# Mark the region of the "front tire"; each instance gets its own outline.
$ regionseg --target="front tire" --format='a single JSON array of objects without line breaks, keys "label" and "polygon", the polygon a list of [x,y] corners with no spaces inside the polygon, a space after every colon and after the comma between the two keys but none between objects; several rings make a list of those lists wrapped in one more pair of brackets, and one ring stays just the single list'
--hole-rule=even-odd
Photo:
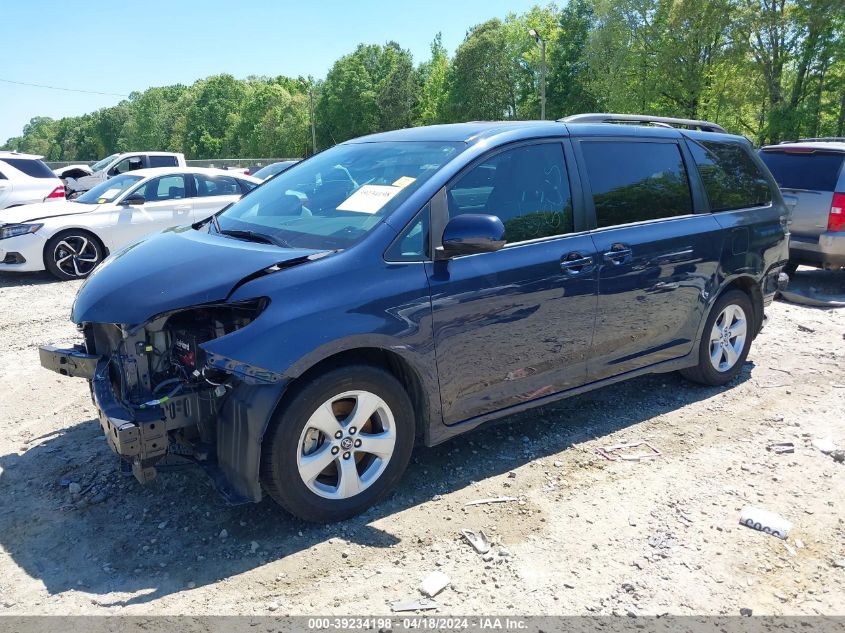
[{"label": "front tire", "polygon": [[415,437],[415,418],[411,402],[403,386],[393,375],[382,369],[367,365],[351,365],[331,370],[294,390],[273,419],[262,444],[261,469],[262,484],[267,493],[288,512],[306,521],[325,523],[342,520],[358,514],[373,505],[397,484],[409,462]]},{"label": "front tire", "polygon": [[81,279],[87,277],[104,258],[105,250],[98,238],[87,231],[73,229],[60,232],[47,241],[44,252],[45,266],[50,273],[61,280]]},{"label": "front tire", "polygon": [[696,366],[681,370],[681,374],[689,380],[709,386],[721,386],[731,381],[741,370],[749,352],[752,339],[753,325],[753,307],[747,294],[738,290],[731,290],[722,295],[715,303],[710,311],[704,328],[699,350],[699,360]]}]

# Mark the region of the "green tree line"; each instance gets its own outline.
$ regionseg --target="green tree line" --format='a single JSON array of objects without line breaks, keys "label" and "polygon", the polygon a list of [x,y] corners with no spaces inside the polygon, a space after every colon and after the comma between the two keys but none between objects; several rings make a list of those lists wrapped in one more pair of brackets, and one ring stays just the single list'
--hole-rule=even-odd
[{"label": "green tree line", "polygon": [[34,117],[19,136],[8,139],[3,148],[41,154],[51,160],[90,160],[124,150],[181,150],[190,158],[303,156],[310,154],[312,109],[318,149],[364,134],[411,126],[474,120],[540,118],[540,48],[528,31],[533,28],[546,43],[547,119],[591,111],[655,114],[712,120],[761,144],[800,137],[845,136],[845,0],[571,0],[565,5],[537,6],[526,12],[487,21],[471,28],[451,57],[437,34],[431,45],[430,57],[417,63],[399,43],[361,45],[335,62],[325,78],[251,77],[241,80],[223,73],[191,84],[157,87],[134,93],[116,105],[84,115],[59,119]]}]

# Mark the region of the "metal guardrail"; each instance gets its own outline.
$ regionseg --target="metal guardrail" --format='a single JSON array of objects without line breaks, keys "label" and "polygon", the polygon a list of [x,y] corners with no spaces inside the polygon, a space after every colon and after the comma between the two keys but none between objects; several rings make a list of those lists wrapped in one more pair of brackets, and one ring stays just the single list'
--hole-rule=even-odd
[{"label": "metal guardrail", "polygon": [[[229,158],[207,159],[186,160],[187,166],[198,167],[215,167],[224,169],[228,167],[245,168],[251,168],[255,166],[265,166],[272,163],[293,160],[300,160],[300,158],[292,158]],[[81,161],[44,161],[47,166],[51,169],[56,169],[70,165],[93,165],[96,161]]]}]

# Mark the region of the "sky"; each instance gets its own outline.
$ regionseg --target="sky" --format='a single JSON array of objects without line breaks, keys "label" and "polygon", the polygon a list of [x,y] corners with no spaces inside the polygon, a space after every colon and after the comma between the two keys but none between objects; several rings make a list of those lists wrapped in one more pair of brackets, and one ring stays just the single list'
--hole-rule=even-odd
[{"label": "sky", "polygon": [[[34,116],[75,116],[120,102],[122,96],[154,86],[191,83],[206,76],[226,72],[240,79],[252,75],[324,76],[334,61],[361,43],[382,44],[393,39],[412,53],[416,63],[428,58],[431,40],[441,31],[444,45],[452,55],[470,27],[494,17],[504,18],[508,13],[521,13],[544,0],[428,0],[409,2],[405,0],[261,0],[243,3],[232,0],[143,0],[135,3],[94,0],[73,3],[62,0],[13,1],[4,3],[2,11],[4,26],[0,52],[0,144],[9,137],[20,135],[24,125]],[[31,83],[111,94],[87,94],[12,84],[6,81]]]}]

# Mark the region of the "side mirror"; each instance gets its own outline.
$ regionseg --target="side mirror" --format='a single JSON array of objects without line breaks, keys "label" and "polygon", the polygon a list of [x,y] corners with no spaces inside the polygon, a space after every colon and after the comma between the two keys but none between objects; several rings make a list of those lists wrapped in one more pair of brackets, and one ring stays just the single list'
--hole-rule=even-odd
[{"label": "side mirror", "polygon": [[145,199],[143,195],[139,194],[134,194],[123,200],[122,205],[137,206],[145,204]]},{"label": "side mirror", "polygon": [[464,214],[451,219],[445,227],[442,239],[442,250],[436,259],[448,259],[456,256],[497,251],[505,245],[505,227],[499,218],[493,215],[473,214]]}]

